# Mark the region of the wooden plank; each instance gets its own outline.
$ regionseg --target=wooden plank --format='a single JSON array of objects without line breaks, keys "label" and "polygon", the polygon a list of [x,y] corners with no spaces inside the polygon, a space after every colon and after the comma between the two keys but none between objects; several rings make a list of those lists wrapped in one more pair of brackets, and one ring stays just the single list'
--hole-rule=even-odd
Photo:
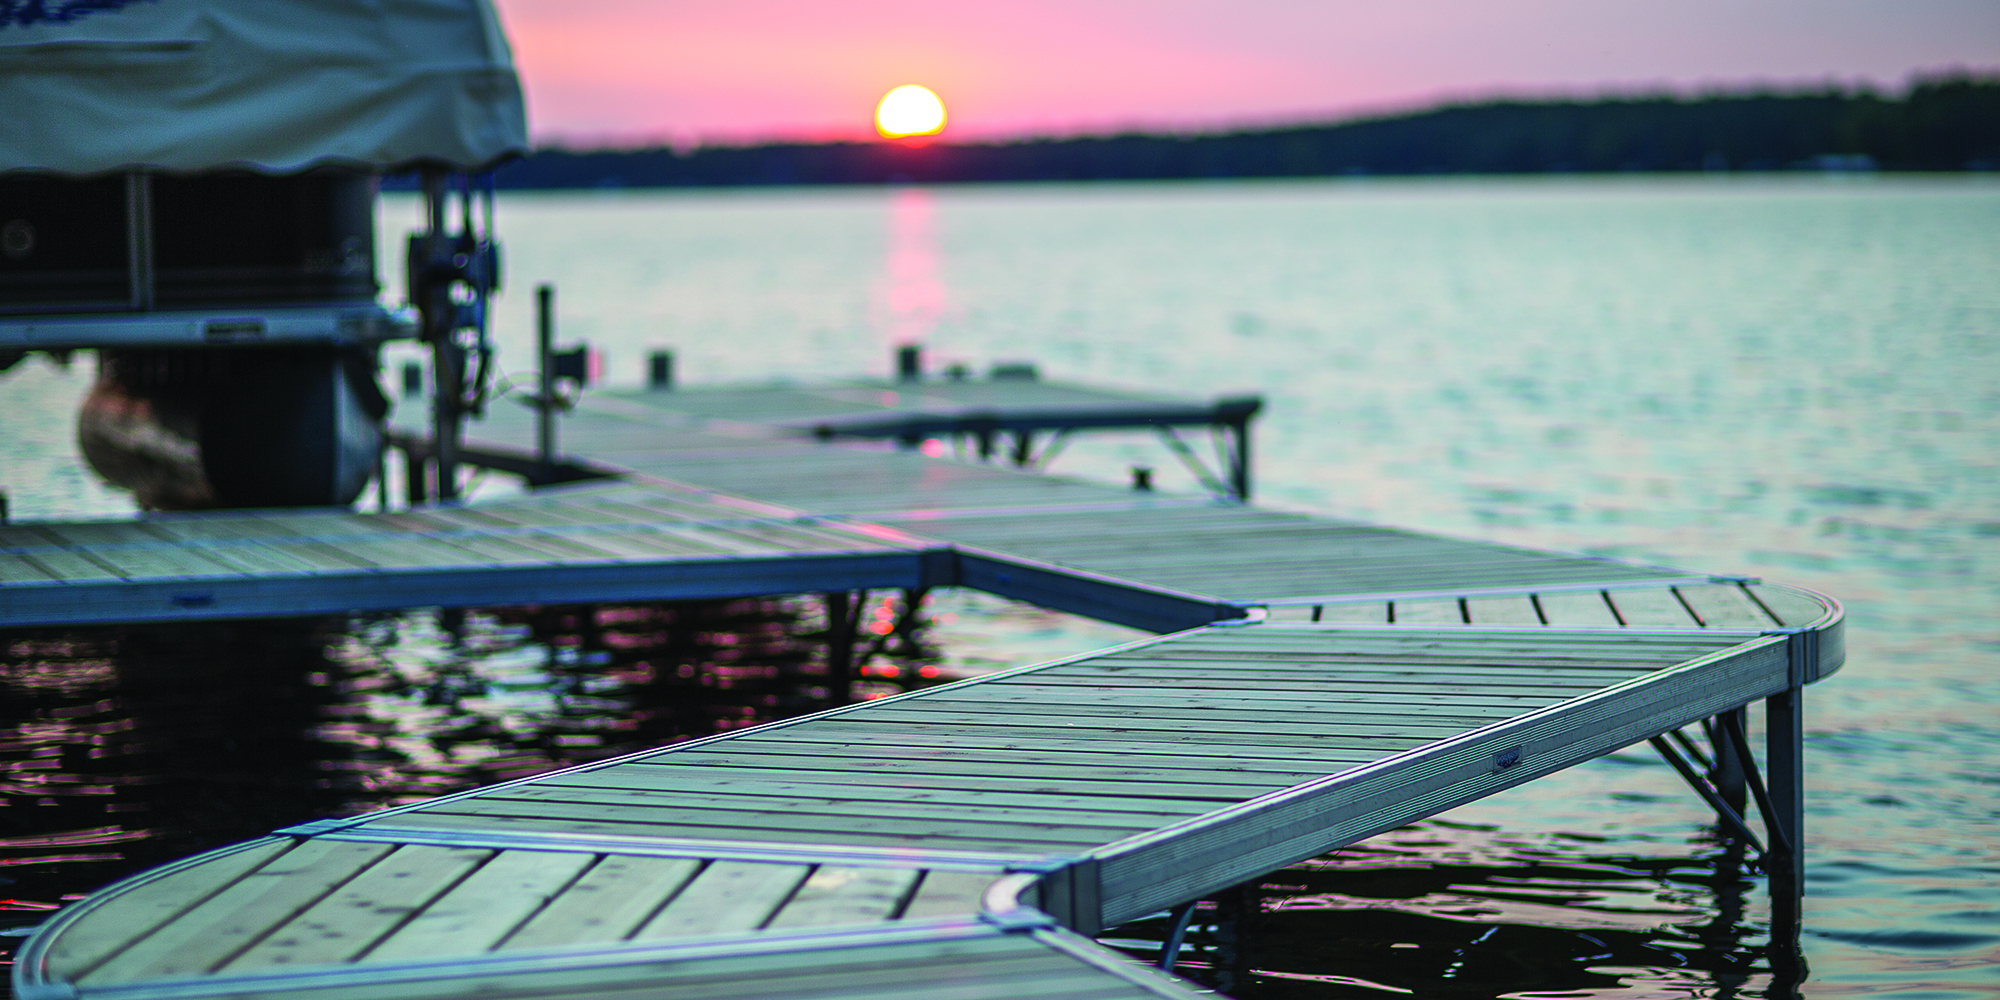
[{"label": "wooden plank", "polygon": [[1030,843],[1017,839],[983,839],[974,835],[886,833],[845,830],[834,832],[755,826],[741,827],[603,820],[433,813],[409,813],[398,816],[398,827],[537,834],[544,833],[680,838],[739,841],[746,844],[765,843],[938,849],[1031,858],[1064,848],[1078,850],[1099,846],[1105,842],[1101,837],[1081,835]]},{"label": "wooden plank", "polygon": [[[1378,655],[1410,650],[1439,650],[1483,653],[1504,649],[1525,657],[1567,655],[1574,650],[1633,651],[1725,648],[1728,639],[1704,637],[1694,633],[1662,635],[1628,631],[1570,632],[1428,628],[1417,625],[1393,630],[1335,628],[1288,627],[1214,629],[1092,658],[1109,659],[1177,651],[1306,654]],[[1569,595],[1598,603],[1610,619],[1600,591]]]},{"label": "wooden plank", "polygon": [[281,574],[292,575],[309,574],[320,571],[318,564],[308,562],[260,543],[241,542],[233,544],[206,546],[203,550],[208,557],[246,575],[270,575]]},{"label": "wooden plank", "polygon": [[163,545],[148,546],[104,546],[90,549],[91,557],[128,579],[153,578],[207,578],[239,575],[236,571],[195,551],[178,549]]},{"label": "wooden plank", "polygon": [[[1260,691],[1277,694],[1291,692],[1306,696],[1334,697],[1344,695],[1357,698],[1367,696],[1456,699],[1521,698],[1563,700],[1603,687],[1598,678],[1575,680],[1550,679],[1537,683],[1508,679],[1483,680],[1463,675],[1448,680],[1385,674],[1373,676],[1351,676],[1259,678],[1256,685]],[[1080,678],[1074,682],[1081,688],[1123,687],[1134,690],[1158,690],[1167,687],[1188,692],[1192,698],[1209,691],[1231,692],[1243,690],[1242,681],[1180,675],[1164,672],[1136,672],[1113,678]],[[1051,686],[1060,682],[1051,678]]]},{"label": "wooden plank", "polygon": [[1218,661],[1166,661],[1105,669],[1095,675],[1078,670],[1052,675],[1090,678],[1147,677],[1174,682],[1234,680],[1239,689],[1272,681],[1336,680],[1354,682],[1415,682],[1534,685],[1580,684],[1591,688],[1674,666],[1685,659],[1634,660],[1608,663],[1588,657],[1535,664],[1498,657],[1475,659],[1442,659],[1430,663],[1408,658],[1394,662],[1358,662],[1324,663],[1273,662],[1248,670],[1217,670]]},{"label": "wooden plank", "polygon": [[391,845],[308,840],[237,881],[183,915],[136,942],[79,980],[84,985],[99,985],[143,979],[191,976],[207,973],[273,929],[314,904],[392,850]]},{"label": "wooden plank", "polygon": [[355,960],[388,933],[491,856],[491,851],[413,845],[400,847],[303,912],[280,925],[217,971],[243,975],[282,966],[324,965]]},{"label": "wooden plank", "polygon": [[66,546],[91,546],[124,545],[162,540],[164,536],[154,530],[144,521],[113,521],[49,522],[36,525],[40,533],[56,544]]},{"label": "wooden plank", "polygon": [[1610,626],[1620,624],[1605,600],[1603,593],[1595,591],[1577,592],[1545,592],[1535,596],[1536,600],[1549,625],[1553,627],[1574,626]]},{"label": "wooden plank", "polygon": [[[1414,704],[1435,698],[1439,704],[1502,704],[1508,699],[1563,698],[1596,688],[1596,677],[1577,679],[1545,679],[1531,683],[1508,679],[1478,683],[1468,682],[1469,669],[1450,679],[1392,674],[1353,675],[1297,673],[1256,677],[1253,682],[1256,693],[1277,699],[1292,696],[1317,700],[1386,700],[1411,699]],[[1053,689],[1071,688],[1083,695],[1120,690],[1137,696],[1171,687],[1193,699],[1241,693],[1251,685],[1241,678],[1189,675],[1184,671],[1138,671],[1098,677],[1044,675],[1036,678],[1035,686]],[[1007,689],[1027,686],[1008,684]]]},{"label": "wooden plank", "polygon": [[1544,624],[1527,595],[1501,597],[1471,597],[1466,599],[1467,610],[1473,624],[1536,625]]},{"label": "wooden plank", "polygon": [[1298,752],[1302,762],[1317,752],[1403,749],[1423,744],[1430,739],[1397,736],[1390,733],[1311,735],[1230,733],[1214,735],[1182,729],[1103,731],[1049,727],[1010,726],[993,733],[966,732],[951,725],[828,720],[814,725],[774,731],[767,738],[780,741],[834,734],[863,740],[906,745],[932,745],[937,740],[984,739],[1006,741],[1029,756],[1043,749],[1065,749],[1087,743],[1123,745],[1129,747],[1152,745],[1160,752],[1185,753],[1198,747],[1230,755],[1259,750],[1247,755],[1275,757]]},{"label": "wooden plank", "polygon": [[916,884],[921,872],[915,869],[822,865],[815,870],[766,925],[773,929],[854,925],[887,921],[895,915]]},{"label": "wooden plank", "polygon": [[662,858],[607,855],[502,944],[501,950],[555,947],[576,944],[616,942],[626,939],[687,885],[704,864],[693,858]]},{"label": "wooden plank", "polygon": [[317,573],[351,573],[357,570],[367,570],[375,568],[373,563],[357,556],[349,556],[340,549],[315,541],[274,540],[263,543],[262,548],[268,552],[274,552],[297,561]]},{"label": "wooden plank", "polygon": [[811,866],[719,860],[711,863],[633,936],[633,940],[652,940],[746,931],[761,929],[811,873]]},{"label": "wooden plank", "polygon": [[932,798],[899,798],[870,789],[808,797],[777,794],[701,794],[669,789],[633,789],[527,785],[474,797],[466,801],[554,802],[575,805],[598,804],[621,808],[782,812],[800,815],[892,817],[910,819],[1027,819],[1069,824],[1164,825],[1176,819],[1209,811],[1210,807],[1169,800],[1123,800],[1114,808],[1096,807],[1097,799],[1059,803],[1055,796],[1021,796],[1022,801],[995,802],[993,796],[974,793],[931,792]]},{"label": "wooden plank", "polygon": [[1127,756],[1135,767],[1155,758],[1226,758],[1228,763],[1247,767],[1259,761],[1299,771],[1325,766],[1331,771],[1345,770],[1344,764],[1374,760],[1401,747],[1374,745],[1400,743],[1419,744],[1424,741],[1373,741],[1367,746],[1326,746],[1294,745],[1255,747],[1245,742],[1210,742],[1193,733],[1181,740],[1102,739],[1065,734],[1062,739],[1043,736],[952,733],[903,734],[870,732],[866,729],[836,733],[807,731],[803,726],[760,734],[760,739],[797,748],[794,752],[831,744],[849,746],[864,754],[884,754],[897,750],[941,751],[954,748],[1009,751],[1023,772],[1053,755],[1082,752]]},{"label": "wooden plank", "polygon": [[964,872],[932,870],[925,873],[916,891],[900,915],[900,919],[919,919],[971,915],[980,911],[984,890],[1000,877],[999,872]]},{"label": "wooden plank", "polygon": [[1152,776],[1164,781],[1194,781],[1221,786],[1235,783],[1262,787],[1267,784],[1291,784],[1350,766],[1344,761],[1326,770],[1305,769],[1295,758],[1271,759],[1236,757],[1221,762],[1210,756],[1176,757],[1170,754],[1149,754],[1136,762],[1117,752],[1043,752],[1031,760],[1010,749],[931,747],[917,749],[862,746],[849,741],[777,744],[755,755],[694,752],[665,756],[630,766],[706,767],[712,769],[825,771],[900,779],[971,777],[1031,781],[1142,781]]},{"label": "wooden plank", "polygon": [[1770,628],[1780,624],[1749,599],[1739,586],[1732,584],[1714,584],[1675,587],[1677,592],[1709,628],[1758,629]]},{"label": "wooden plank", "polygon": [[[891,814],[900,810],[824,807],[816,811],[709,808],[507,799],[475,797],[440,805],[436,812],[457,815],[616,822],[637,828],[647,825],[696,826],[759,831],[787,830],[836,838],[846,832],[913,837],[967,837],[993,841],[1035,843],[1118,839],[1116,833],[1141,831],[1160,825],[1130,814],[1081,815],[1051,814],[1047,819],[1003,811],[961,810],[955,815],[906,817]],[[408,816],[429,812],[423,809]]]},{"label": "wooden plank", "polygon": [[948,698],[924,699],[922,703],[985,711],[998,706],[1014,706],[1028,712],[1057,702],[1069,710],[1099,706],[1115,708],[1186,708],[1192,716],[1211,710],[1286,712],[1302,704],[1315,711],[1338,705],[1341,711],[1399,712],[1414,704],[1421,709],[1460,706],[1476,713],[1491,709],[1525,710],[1546,703],[1546,699],[1517,696],[1468,696],[1436,695],[1415,699],[1403,694],[1369,694],[1361,691],[1332,693],[1316,698],[1293,692],[1256,689],[1244,694],[1238,686],[1199,689],[1201,693],[1192,696],[1177,689],[1169,695],[1143,689],[1081,686],[1022,692],[1012,686],[989,685],[958,690]]},{"label": "wooden plank", "polygon": [[370,951],[367,957],[370,961],[416,960],[421,958],[476,954],[491,950],[573,882],[596,857],[588,853],[522,850],[508,850],[498,854]]},{"label": "wooden plank", "polygon": [[1067,810],[1131,813],[1166,817],[1198,814],[1212,805],[1157,797],[990,791],[845,782],[840,784],[761,781],[747,778],[716,780],[679,772],[667,775],[652,767],[653,779],[629,778],[614,784],[604,779],[588,783],[538,782],[492,793],[506,798],[643,802],[670,798],[676,804],[727,807],[734,803],[748,803],[757,808],[773,808],[784,802],[809,806],[845,802],[1009,809]]},{"label": "wooden plank", "polygon": [[1177,705],[1171,699],[1136,695],[1128,698],[1106,697],[1097,692],[1080,692],[1076,698],[1060,702],[1031,700],[963,699],[915,700],[876,712],[856,713],[857,717],[870,720],[901,719],[919,721],[962,714],[999,715],[1021,720],[1039,718],[1066,725],[1085,719],[1111,717],[1134,720],[1162,719],[1195,724],[1203,721],[1257,723],[1278,726],[1321,726],[1399,724],[1415,716],[1434,723],[1448,719],[1476,720],[1517,711],[1522,702],[1517,701],[1478,706],[1450,706],[1433,702],[1400,704],[1385,700],[1375,702],[1277,697],[1250,697],[1219,691],[1209,700],[1184,699]]},{"label": "wooden plank", "polygon": [[1803,627],[1816,621],[1827,613],[1827,608],[1818,601],[1803,594],[1780,587],[1750,585],[1744,589],[1764,606],[1781,625],[1787,627]]},{"label": "wooden plank", "polygon": [[1614,606],[1625,624],[1636,627],[1670,627],[1693,628],[1701,625],[1669,588],[1653,588],[1606,591],[1605,596]]},{"label": "wooden plank", "polygon": [[123,580],[121,575],[80,552],[58,549],[40,549],[23,555],[27,560],[54,579],[72,583]]},{"label": "wooden plank", "polygon": [[1177,709],[1133,709],[1115,714],[1087,715],[1076,710],[1008,711],[1001,705],[987,711],[956,711],[941,706],[914,706],[907,709],[856,714],[853,718],[875,725],[894,728],[946,726],[967,727],[970,732],[985,731],[970,727],[997,727],[1011,733],[1041,732],[1138,733],[1199,731],[1206,742],[1234,742],[1240,737],[1371,737],[1394,734],[1443,738],[1516,713],[1506,711],[1483,713],[1423,711],[1415,709],[1402,713],[1348,713],[1316,712],[1303,708],[1286,722],[1281,714],[1215,711],[1193,712]]},{"label": "wooden plank", "polygon": [[0,554],[0,585],[29,583],[40,584],[52,582],[58,578],[23,556],[14,554]]},{"label": "wooden plank", "polygon": [[1400,624],[1464,624],[1465,619],[1458,601],[1454,599],[1428,600],[1401,600],[1390,602],[1389,611],[1391,621]]},{"label": "wooden plank", "polygon": [[75,980],[134,939],[170,922],[291,848],[296,841],[276,837],[266,843],[243,849],[146,883],[116,897],[115,904],[95,909],[64,930],[48,947],[45,960],[48,978],[60,981]]},{"label": "wooden plank", "polygon": [[1130,780],[1104,779],[1044,767],[1039,776],[1012,775],[1004,777],[942,773],[960,768],[935,765],[924,770],[852,772],[847,768],[820,770],[789,767],[789,758],[782,761],[744,761],[738,766],[705,766],[697,762],[636,765],[593,772],[574,779],[550,779],[547,784],[598,787],[725,789],[751,783],[801,788],[822,787],[832,788],[863,787],[911,795],[924,790],[954,790],[1010,794],[1177,799],[1198,803],[1235,801],[1255,793],[1244,789],[1281,787],[1297,782],[1290,780],[1245,780],[1241,774],[1196,773],[1193,777],[1171,769],[1150,770]]}]

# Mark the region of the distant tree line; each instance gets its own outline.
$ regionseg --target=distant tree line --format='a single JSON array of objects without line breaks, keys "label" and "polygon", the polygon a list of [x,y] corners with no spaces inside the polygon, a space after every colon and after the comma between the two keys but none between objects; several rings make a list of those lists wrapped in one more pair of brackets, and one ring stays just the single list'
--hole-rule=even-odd
[{"label": "distant tree line", "polygon": [[1131,134],[991,143],[837,143],[583,151],[548,147],[498,170],[495,182],[505,189],[1104,180],[1580,172],[1854,169],[1949,171],[2000,169],[2000,77],[1958,73],[1920,78],[1903,98],[1886,98],[1870,92],[1747,93],[1686,99],[1666,96],[1577,101],[1506,101],[1446,106],[1417,113],[1329,124],[1194,135]]}]

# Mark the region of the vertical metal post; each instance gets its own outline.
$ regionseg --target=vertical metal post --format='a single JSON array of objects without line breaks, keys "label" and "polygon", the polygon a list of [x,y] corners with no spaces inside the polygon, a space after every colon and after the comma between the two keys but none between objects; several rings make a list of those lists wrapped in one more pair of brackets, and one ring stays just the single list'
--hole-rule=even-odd
[{"label": "vertical metal post", "polygon": [[853,655],[855,641],[853,611],[850,594],[844,590],[824,594],[824,609],[827,620],[827,658],[829,686],[833,703],[838,704],[845,703],[851,695]]},{"label": "vertical metal post", "polygon": [[921,347],[913,344],[898,347],[896,356],[898,381],[909,382],[921,380]]},{"label": "vertical metal post", "polygon": [[404,448],[407,499],[410,506],[414,507],[425,502],[427,498],[427,487],[428,467],[427,456],[417,446]]},{"label": "vertical metal post", "polygon": [[[1748,801],[1745,765],[1736,752],[1734,745],[1723,730],[1723,720],[1719,717],[1710,721],[1708,729],[1715,767],[1710,777],[1719,796],[1740,815],[1744,815]],[[1731,711],[1740,726],[1744,721],[1745,709],[1740,707]]]},{"label": "vertical metal post", "polygon": [[136,311],[150,311],[155,305],[155,266],[152,195],[152,175],[142,171],[126,172],[127,241],[130,308]]},{"label": "vertical metal post", "polygon": [[[433,352],[432,455],[438,501],[450,501],[458,497],[457,471],[462,412],[464,351],[455,341],[456,315],[447,284],[441,283],[425,290],[418,305],[423,315],[426,336],[431,340]],[[433,248],[448,241],[446,225],[447,174],[440,169],[426,169],[421,177],[426,206],[428,237]]]},{"label": "vertical metal post", "polygon": [[537,431],[538,453],[544,483],[550,478],[555,457],[554,352],[554,286],[546,283],[537,287],[538,373]]},{"label": "vertical metal post", "polygon": [[1232,456],[1231,486],[1238,500],[1246,503],[1250,497],[1250,477],[1251,443],[1250,422],[1247,416],[1233,423],[1235,445]]},{"label": "vertical metal post", "polygon": [[1774,836],[1773,853],[1769,860],[1774,910],[1781,911],[1790,906],[1795,916],[1803,890],[1804,864],[1803,687],[1795,686],[1766,700],[1767,749],[1766,754],[1766,776],[1775,818],[1784,835],[1782,839]]},{"label": "vertical metal post", "polygon": [[649,388],[658,391],[671,391],[674,383],[674,355],[672,351],[653,351],[649,358]]},{"label": "vertical metal post", "polygon": [[1034,436],[1032,430],[1024,429],[1014,433],[1014,445],[1011,456],[1014,465],[1018,467],[1025,467],[1032,461]]}]

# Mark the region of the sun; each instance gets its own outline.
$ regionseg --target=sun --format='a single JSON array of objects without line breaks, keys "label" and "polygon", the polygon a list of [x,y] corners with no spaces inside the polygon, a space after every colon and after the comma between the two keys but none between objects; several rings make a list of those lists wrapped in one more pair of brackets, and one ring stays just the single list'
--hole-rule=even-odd
[{"label": "sun", "polygon": [[878,105],[876,120],[878,131],[886,138],[901,138],[937,134],[945,125],[945,109],[938,97],[927,88],[916,85],[904,85],[891,90]]}]

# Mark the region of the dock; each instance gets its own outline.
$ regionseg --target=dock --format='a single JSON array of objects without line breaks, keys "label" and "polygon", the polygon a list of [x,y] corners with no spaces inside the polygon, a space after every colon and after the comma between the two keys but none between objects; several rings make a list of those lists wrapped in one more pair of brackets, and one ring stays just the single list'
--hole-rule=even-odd
[{"label": "dock", "polygon": [[[1015,379],[593,393],[560,424],[572,482],[504,500],[373,513],[252,511],[0,528],[0,625],[156,621],[406,607],[804,594],[962,586],[1156,632],[1156,638],[346,819],[312,822],[131,877],[59,913],[27,942],[13,973],[21,997],[425,997],[611,995],[662,997],[1192,997],[1191,987],[1091,942],[1090,934],[1165,910],[1184,928],[1195,900],[1268,872],[1637,743],[1652,742],[1769,871],[1780,919],[1795,918],[1805,839],[1800,705],[1804,689],[1842,666],[1842,610],[1830,598],[1777,584],[1457,539],[1251,505],[1249,402],[1160,400]],[[1170,450],[1182,430],[1210,428],[1224,445],[1209,495],[1169,495],[1059,477],[1037,469],[1060,436],[1109,427],[1155,429]],[[528,422],[513,417],[465,453],[497,467],[554,469],[559,456],[527,453]],[[1765,709],[1763,766],[1744,734],[1745,707]],[[956,439],[964,461],[926,455],[923,443]]]}]

